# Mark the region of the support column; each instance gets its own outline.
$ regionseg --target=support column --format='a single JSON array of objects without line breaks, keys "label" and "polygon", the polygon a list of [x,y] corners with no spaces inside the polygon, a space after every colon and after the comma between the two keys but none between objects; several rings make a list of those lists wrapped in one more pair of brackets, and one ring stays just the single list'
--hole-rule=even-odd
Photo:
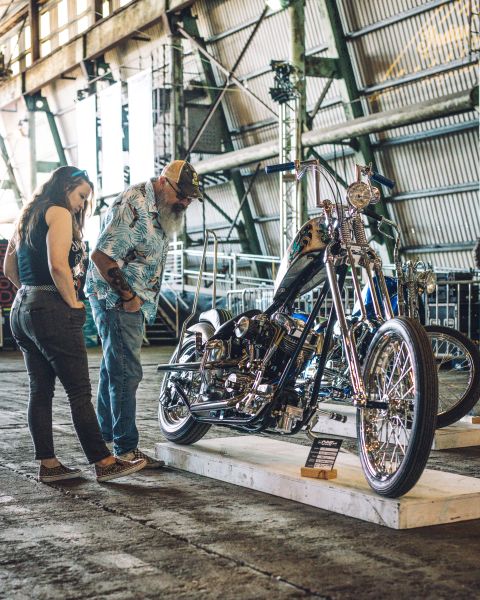
[{"label": "support column", "polygon": [[179,34],[173,33],[170,37],[170,82],[171,86],[170,119],[170,159],[174,160],[183,158],[185,147],[184,137],[185,131],[185,124],[184,120],[185,114],[185,109],[183,79],[183,53],[182,38]]},{"label": "support column", "polygon": [[[305,75],[306,71],[305,58],[305,0],[293,0],[289,8],[289,15],[291,28],[290,49],[290,57],[291,63],[294,69],[293,74],[293,82],[298,95],[296,111],[296,121],[294,137],[295,145],[298,160],[303,160],[305,156],[301,140],[302,133],[306,130],[306,80]],[[296,233],[307,219],[307,179],[304,177],[296,187],[296,211],[299,221],[295,233]]]},{"label": "support column", "polygon": [[[279,255],[283,256],[290,243],[301,226],[302,216],[301,186],[292,172],[280,172],[279,183],[280,244]],[[297,159],[301,160],[301,147],[299,143],[299,108],[300,104],[298,94],[293,90],[290,98],[280,104],[279,119],[279,163],[291,162]]]},{"label": "support column", "polygon": [[31,36],[31,52],[32,64],[40,58],[40,52],[39,29],[39,19],[38,0],[29,0],[29,16]]},{"label": "support column", "polygon": [[[289,6],[290,28],[290,43],[289,62],[272,61],[272,67],[275,72],[275,86],[270,92],[273,99],[280,104],[279,118],[279,162],[284,163],[303,159],[303,152],[301,138],[306,122],[305,54],[305,31],[304,0],[293,0]],[[302,225],[307,219],[307,180],[298,182],[292,172],[280,172],[279,204],[280,226],[280,256],[284,255],[289,245]]]}]

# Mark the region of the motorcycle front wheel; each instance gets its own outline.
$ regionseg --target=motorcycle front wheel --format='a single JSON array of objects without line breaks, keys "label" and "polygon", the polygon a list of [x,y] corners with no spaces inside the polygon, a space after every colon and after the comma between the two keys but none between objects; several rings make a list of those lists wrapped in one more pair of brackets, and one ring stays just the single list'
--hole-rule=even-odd
[{"label": "motorcycle front wheel", "polygon": [[[204,436],[209,429],[211,425],[196,421],[189,411],[177,389],[180,388],[187,397],[194,382],[194,378],[200,376],[194,371],[186,371],[179,377],[177,372],[166,372],[162,384],[159,401],[159,409],[158,416],[160,428],[164,436],[170,441],[184,445],[193,444]],[[195,340],[187,339],[183,345],[176,362],[183,363],[192,362],[195,358]],[[197,398],[189,398],[190,404],[195,402]],[[175,358],[175,353],[171,361]]]},{"label": "motorcycle front wheel", "polygon": [[363,373],[367,397],[367,407],[357,409],[357,437],[362,468],[370,487],[379,495],[395,498],[407,493],[418,481],[426,465],[432,445],[436,426],[438,384],[431,346],[424,329],[417,321],[403,317],[397,317],[383,323],[376,333],[368,349],[364,364]]},{"label": "motorcycle front wheel", "polygon": [[445,427],[454,423],[469,413],[480,398],[480,353],[476,346],[467,336],[452,328],[432,325],[425,327],[434,354],[439,384],[439,396],[437,422],[437,428]]}]

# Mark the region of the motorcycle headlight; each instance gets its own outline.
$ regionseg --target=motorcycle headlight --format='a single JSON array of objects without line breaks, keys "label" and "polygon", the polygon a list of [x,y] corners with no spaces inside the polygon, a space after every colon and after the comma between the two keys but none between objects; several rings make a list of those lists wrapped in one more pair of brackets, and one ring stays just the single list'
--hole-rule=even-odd
[{"label": "motorcycle headlight", "polygon": [[370,188],[366,183],[362,182],[357,182],[352,184],[347,188],[346,197],[349,204],[355,208],[360,210],[366,207],[370,203],[372,194]]},{"label": "motorcycle headlight", "polygon": [[426,276],[425,281],[425,287],[427,294],[430,294],[434,292],[436,288],[436,276],[434,272],[433,271],[429,271]]},{"label": "motorcycle headlight", "polygon": [[419,287],[423,290],[428,294],[430,294],[434,292],[436,288],[436,274],[432,271],[428,270],[417,274],[417,279]]}]

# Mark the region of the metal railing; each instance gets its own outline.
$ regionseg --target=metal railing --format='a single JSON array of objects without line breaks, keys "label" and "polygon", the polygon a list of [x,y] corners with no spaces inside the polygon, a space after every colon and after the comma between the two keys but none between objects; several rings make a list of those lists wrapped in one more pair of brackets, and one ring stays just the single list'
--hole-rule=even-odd
[{"label": "metal railing", "polygon": [[[279,257],[254,255],[241,253],[228,253],[217,252],[217,259],[218,268],[217,277],[218,290],[225,295],[228,291],[242,287],[256,287],[262,285],[270,285],[275,278],[280,261]],[[165,279],[175,284],[182,280],[182,285],[194,284],[198,276],[198,268],[202,255],[202,250],[190,249],[184,249],[181,241],[170,245],[165,274]],[[213,281],[213,252],[206,252],[206,263],[203,275],[203,280],[205,287],[209,287]],[[271,277],[264,278],[254,275],[259,264],[269,265]],[[175,270],[171,273],[171,264]]]},{"label": "metal railing", "polygon": [[[253,309],[264,311],[273,301],[274,290],[273,286],[264,286],[256,288],[246,288],[242,290],[232,290],[227,293],[227,308],[234,314],[239,314],[248,310]],[[308,314],[312,311],[321,289],[320,287],[305,294],[296,301],[295,307],[298,312],[303,312]],[[351,314],[354,303],[354,297],[353,284],[351,284],[351,278],[347,278],[342,295],[343,304],[347,316]],[[318,320],[321,321],[327,319],[332,305],[332,297],[328,294],[318,314]]]}]

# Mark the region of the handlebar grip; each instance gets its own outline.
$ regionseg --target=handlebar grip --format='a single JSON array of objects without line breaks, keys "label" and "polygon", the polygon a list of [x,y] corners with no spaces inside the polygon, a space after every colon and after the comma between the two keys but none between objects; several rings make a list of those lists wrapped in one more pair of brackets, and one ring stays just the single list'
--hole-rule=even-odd
[{"label": "handlebar grip", "polygon": [[373,209],[367,207],[362,210],[362,211],[366,216],[371,218],[379,222],[383,220],[382,216],[377,214]]},{"label": "handlebar grip", "polygon": [[379,184],[383,185],[391,189],[395,186],[395,181],[389,179],[377,173],[373,173],[370,175],[370,179],[375,182]]},{"label": "handlebar grip", "polygon": [[286,171],[290,171],[295,169],[295,162],[291,161],[293,162],[284,163],[273,165],[267,166],[265,167],[265,171],[267,174],[277,172]]}]

